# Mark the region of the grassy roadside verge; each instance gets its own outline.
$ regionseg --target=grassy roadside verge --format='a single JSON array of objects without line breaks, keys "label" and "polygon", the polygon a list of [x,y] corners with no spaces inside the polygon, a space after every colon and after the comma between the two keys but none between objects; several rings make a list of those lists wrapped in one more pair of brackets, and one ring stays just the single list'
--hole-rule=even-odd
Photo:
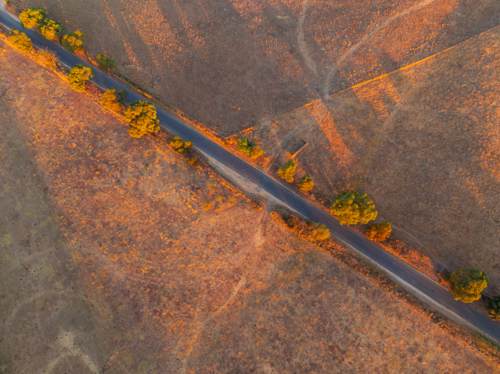
[{"label": "grassy roadside verge", "polygon": [[[387,279],[379,272],[367,264],[351,255],[346,251],[344,252],[337,249],[334,243],[330,244],[321,245],[321,248],[331,254],[335,258],[341,261],[364,276],[367,277],[380,286],[393,294],[399,298],[400,294],[404,295],[404,291]],[[435,323],[441,323],[441,317],[431,311],[423,305],[422,307],[424,315],[429,316],[433,321],[436,319]],[[404,297],[403,301],[409,302],[412,307],[411,300]],[[455,335],[458,334],[452,329],[448,329],[449,332]],[[419,300],[414,300],[417,305]],[[467,342],[467,338],[463,341]],[[471,347],[475,347],[472,343]],[[487,346],[489,344],[483,343]]]}]

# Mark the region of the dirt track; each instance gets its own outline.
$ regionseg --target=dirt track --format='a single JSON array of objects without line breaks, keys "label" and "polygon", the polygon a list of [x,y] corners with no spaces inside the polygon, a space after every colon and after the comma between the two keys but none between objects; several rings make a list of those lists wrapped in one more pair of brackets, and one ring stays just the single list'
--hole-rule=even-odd
[{"label": "dirt track", "polygon": [[36,372],[42,368],[60,372],[89,372],[106,367],[109,373],[144,373],[179,372],[270,372],[395,371],[404,372],[427,371],[494,372],[489,362],[465,348],[432,323],[304,241],[298,239],[267,217],[266,211],[257,211],[241,196],[205,170],[192,170],[182,157],[169,151],[161,138],[130,139],[123,124],[86,97],[76,94],[55,77],[2,44],[0,83],[4,89],[1,101],[2,212],[1,238],[2,242],[2,312],[1,368],[7,372]]}]

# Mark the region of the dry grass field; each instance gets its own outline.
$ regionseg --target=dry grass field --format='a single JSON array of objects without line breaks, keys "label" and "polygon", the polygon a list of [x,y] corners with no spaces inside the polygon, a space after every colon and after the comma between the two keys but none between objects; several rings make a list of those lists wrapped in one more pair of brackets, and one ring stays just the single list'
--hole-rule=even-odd
[{"label": "dry grass field", "polygon": [[330,198],[343,189],[354,188],[366,192],[374,199],[379,211],[379,221],[386,220],[394,226],[393,235],[417,248],[434,260],[446,265],[452,270],[458,267],[472,267],[484,270],[489,274],[491,283],[487,291],[490,295],[500,293],[500,212],[498,204],[500,197],[500,75],[500,29],[496,28],[450,50],[403,70],[399,70],[377,80],[360,85],[332,96],[328,101],[317,101],[255,127],[253,134],[262,140],[264,149],[276,159],[274,170],[287,159],[286,152],[293,154],[304,142],[309,144],[298,157],[299,163],[298,176],[310,173],[317,184],[317,189]]},{"label": "dry grass field", "polygon": [[86,33],[86,46],[94,55],[104,51],[116,59],[121,72],[143,87],[223,136],[238,132],[256,122],[294,109],[318,97],[322,97],[431,55],[500,24],[500,3],[496,0],[389,0],[363,1],[316,0],[258,1],[239,0],[181,1],[157,0],[11,0],[16,9],[28,7],[44,7],[53,18],[63,22],[70,31],[78,29]]},{"label": "dry grass field", "polygon": [[268,218],[267,209],[256,210],[248,200],[205,167],[195,169],[187,165],[185,157],[169,151],[164,134],[138,140],[128,136],[125,124],[95,103],[91,97],[75,93],[57,77],[0,42],[0,195],[0,280],[0,370],[4,373],[239,373],[327,373],[363,372],[378,373],[491,373],[499,371],[493,363],[462,345],[438,326],[315,247],[291,234],[280,224]]}]

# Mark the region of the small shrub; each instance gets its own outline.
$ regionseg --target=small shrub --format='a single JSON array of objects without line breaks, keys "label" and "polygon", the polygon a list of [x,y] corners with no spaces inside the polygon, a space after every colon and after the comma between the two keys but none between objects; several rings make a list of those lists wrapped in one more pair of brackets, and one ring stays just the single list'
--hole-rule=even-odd
[{"label": "small shrub", "polygon": [[451,291],[455,299],[463,301],[465,303],[470,303],[480,299],[482,290],[486,289],[489,279],[489,278],[484,272],[474,269],[464,270],[466,269],[458,269],[450,275],[448,279],[452,283],[451,287]]},{"label": "small shrub", "polygon": [[38,51],[37,58],[38,63],[52,70],[55,70],[57,66],[56,63],[57,63],[56,54],[55,52],[48,49],[44,49],[46,50],[42,50]]},{"label": "small shrub", "polygon": [[11,42],[15,48],[24,53],[29,54],[33,49],[33,47],[31,39],[24,33],[17,30],[11,30],[10,34],[8,38],[9,42]]},{"label": "small shrub", "polygon": [[196,157],[192,157],[188,159],[188,164],[195,168],[197,168],[201,166],[199,161]]},{"label": "small shrub", "polygon": [[41,8],[30,8],[20,13],[19,18],[21,22],[24,29],[38,28],[42,25],[43,21],[47,16],[47,14],[45,10]]},{"label": "small shrub", "polygon": [[238,149],[245,155],[252,158],[253,159],[255,159],[259,157],[265,153],[263,150],[256,146],[256,143],[255,139],[250,140],[247,138],[238,138]]},{"label": "small shrub", "polygon": [[124,90],[119,90],[115,88],[109,88],[102,94],[101,99],[101,103],[103,107],[112,111],[117,112],[122,112],[125,108],[124,102],[127,96],[127,92]]},{"label": "small shrub", "polygon": [[307,236],[310,240],[317,241],[322,241],[326,240],[330,238],[330,232],[328,228],[323,224],[322,223],[308,222],[307,224],[310,228],[310,230],[307,235]]},{"label": "small shrub", "polygon": [[82,51],[84,47],[83,45],[83,41],[85,36],[85,34],[79,31],[76,31],[71,34],[68,34],[64,36],[62,40],[62,44],[68,49],[68,51],[73,53],[75,52]]},{"label": "small shrub", "polygon": [[101,69],[109,72],[111,70],[115,69],[117,66],[114,59],[108,57],[101,53],[102,54],[98,54],[96,58],[98,62],[99,68],[101,68]]},{"label": "small shrub", "polygon": [[332,203],[330,207],[330,211],[339,221],[341,225],[354,225],[360,223],[366,224],[377,217],[377,212],[371,199],[369,199],[366,193],[361,194],[354,191],[350,192],[343,192],[336,196],[335,202]]},{"label": "small shrub", "polygon": [[64,31],[64,27],[61,23],[49,19],[45,19],[39,29],[40,32],[46,39],[54,41],[58,41],[61,35]]},{"label": "small shrub", "polygon": [[300,180],[298,185],[299,189],[305,192],[309,191],[314,187],[314,183],[312,179],[309,175],[306,175]]},{"label": "small shrub", "polygon": [[181,138],[177,136],[174,136],[170,142],[170,144],[176,153],[187,153],[192,146],[193,144],[192,142],[188,141],[183,142]]},{"label": "small shrub", "polygon": [[500,295],[497,295],[492,298],[489,302],[485,303],[485,307],[487,308],[489,312],[489,316],[494,320],[496,321],[500,321]]},{"label": "small shrub", "polygon": [[389,237],[391,233],[392,229],[390,224],[386,222],[383,223],[374,225],[368,229],[366,233],[369,239],[373,240],[374,241],[383,241]]},{"label": "small shrub", "polygon": [[85,82],[93,76],[91,67],[86,67],[78,63],[75,67],[70,70],[70,73],[67,79],[69,84],[72,89],[78,92],[85,92]]},{"label": "small shrub", "polygon": [[294,174],[297,166],[294,160],[292,159],[291,159],[285,163],[278,171],[278,173],[283,180],[284,178],[287,182],[292,183],[294,180]]},{"label": "small shrub", "polygon": [[287,224],[290,228],[294,228],[296,226],[296,222],[294,217],[293,216],[289,218],[286,221]]},{"label": "small shrub", "polygon": [[156,109],[153,104],[140,100],[136,100],[129,105],[124,114],[124,117],[130,125],[128,132],[132,137],[139,138],[148,133],[156,133],[160,129],[158,125],[159,121],[156,117]]}]

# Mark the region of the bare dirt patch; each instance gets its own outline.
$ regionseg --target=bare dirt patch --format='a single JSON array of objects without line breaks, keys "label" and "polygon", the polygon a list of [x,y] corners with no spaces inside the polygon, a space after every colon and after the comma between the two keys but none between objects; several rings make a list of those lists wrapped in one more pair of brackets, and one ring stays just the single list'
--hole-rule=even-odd
[{"label": "bare dirt patch", "polygon": [[[50,371],[57,372],[105,372],[114,373],[214,372],[392,372],[496,372],[492,363],[463,346],[430,321],[308,243],[296,237],[267,216],[267,210],[255,210],[249,201],[206,168],[192,169],[182,156],[169,151],[164,134],[139,140],[128,137],[125,124],[96,105],[89,97],[76,94],[56,77],[0,42],[1,62],[0,138],[2,205],[0,236],[2,240],[2,314],[1,367],[4,372]],[[51,291],[66,297],[49,298]],[[73,292],[80,296],[73,300],[66,296]]]}]

